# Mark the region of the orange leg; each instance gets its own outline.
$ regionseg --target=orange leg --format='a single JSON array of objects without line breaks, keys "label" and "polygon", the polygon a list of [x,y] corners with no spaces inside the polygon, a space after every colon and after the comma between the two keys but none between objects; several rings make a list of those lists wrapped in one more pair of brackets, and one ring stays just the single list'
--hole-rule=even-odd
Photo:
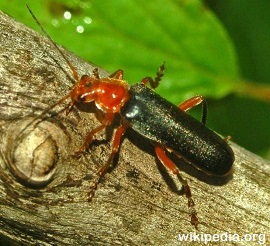
[{"label": "orange leg", "polygon": [[172,171],[172,173],[176,175],[181,183],[183,187],[185,195],[188,200],[188,205],[190,212],[191,220],[191,224],[195,226],[196,230],[199,222],[198,221],[197,213],[194,207],[195,205],[194,200],[193,202],[191,191],[189,186],[186,180],[182,178],[181,174],[180,174],[179,170],[176,166],[168,157],[165,152],[165,151],[161,145],[157,144],[155,146],[155,151],[159,160],[160,160],[162,164],[170,170]]},{"label": "orange leg", "polygon": [[[98,184],[99,184],[100,180],[106,173],[108,169],[112,163],[116,154],[118,151],[120,145],[121,139],[126,130],[127,126],[122,125],[118,127],[114,136],[113,145],[111,153],[105,165],[104,165],[100,168],[99,169],[97,173],[98,177],[97,181],[95,181],[94,185],[91,190],[89,194],[89,198],[88,200],[90,201],[94,195],[96,189]],[[79,156],[84,152],[88,145],[92,142],[94,135],[101,131],[111,124],[113,120],[114,116],[114,114],[108,113],[104,115],[103,124],[92,130],[87,136],[84,142],[84,143],[76,153],[75,151],[75,156]]]},{"label": "orange leg", "polygon": [[108,77],[121,80],[123,79],[123,72],[124,74],[123,70],[119,69],[120,70],[117,70]]},{"label": "orange leg", "polygon": [[[111,78],[122,80],[123,78],[123,70],[119,69],[120,70],[117,70],[108,77]],[[99,73],[98,68],[94,68],[92,74],[93,72],[93,74],[96,79],[100,79],[100,77]]]},{"label": "orange leg", "polygon": [[85,139],[84,143],[83,144],[79,149],[79,150],[74,153],[75,156],[79,157],[86,149],[91,142],[92,142],[94,135],[101,131],[111,124],[114,118],[114,114],[108,113],[104,115],[104,118],[102,124],[91,131],[90,132]]},{"label": "orange leg", "polygon": [[186,111],[187,111],[192,108],[200,104],[202,104],[202,117],[201,121],[204,125],[206,123],[207,113],[207,105],[205,99],[201,96],[195,96],[183,102],[178,106],[181,110]]},{"label": "orange leg", "polygon": [[89,194],[89,199],[87,200],[91,201],[92,197],[93,197],[101,178],[105,175],[108,169],[112,163],[117,152],[118,152],[121,140],[121,138],[125,132],[126,130],[126,128],[122,125],[118,127],[114,136],[114,137],[113,145],[111,153],[107,161],[107,163],[100,168],[97,173],[98,174],[98,178],[94,185]]},{"label": "orange leg", "polygon": [[75,156],[80,157],[84,151],[85,151],[88,146],[92,141],[95,134],[101,131],[107,127],[107,125],[101,125],[99,126],[91,131],[92,132],[88,133],[87,137],[86,137],[84,142],[82,146],[79,149],[79,150],[74,153]]},{"label": "orange leg", "polygon": [[120,144],[121,138],[125,132],[126,130],[126,128],[121,125],[121,126],[118,127],[114,136],[114,140],[112,150],[110,155],[106,164],[101,167],[98,171],[98,175],[101,177],[104,176],[104,175],[109,167],[112,163],[114,159],[116,153],[118,152]]}]

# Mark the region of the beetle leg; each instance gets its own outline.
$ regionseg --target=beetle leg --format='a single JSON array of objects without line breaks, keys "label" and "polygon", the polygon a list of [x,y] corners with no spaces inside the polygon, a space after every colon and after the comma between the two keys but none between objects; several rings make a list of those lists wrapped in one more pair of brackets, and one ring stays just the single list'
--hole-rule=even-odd
[{"label": "beetle leg", "polygon": [[123,70],[119,69],[120,70],[117,70],[108,77],[111,78],[122,80],[123,78],[123,72],[124,74]]},{"label": "beetle leg", "polygon": [[151,77],[146,77],[143,79],[142,79],[141,83],[145,85],[148,83],[150,83],[150,87],[153,89],[157,88],[162,77],[163,77],[165,68],[165,62],[163,62],[163,63],[159,68],[159,70],[156,75],[155,79],[154,79]]},{"label": "beetle leg", "polygon": [[121,138],[125,132],[127,127],[122,126],[122,125],[118,127],[114,136],[114,138],[112,150],[110,155],[107,161],[107,163],[100,168],[97,173],[98,175],[98,179],[95,183],[93,187],[90,192],[88,201],[89,200],[90,201],[94,195],[94,193],[99,183],[101,178],[105,175],[108,169],[112,163],[116,154],[118,151],[120,144]]},{"label": "beetle leg", "polygon": [[113,120],[114,116],[113,114],[109,113],[108,113],[104,115],[104,118],[102,124],[91,131],[90,132],[85,139],[84,143],[83,144],[80,148],[80,149],[73,154],[77,157],[78,157],[83,153],[91,142],[92,142],[94,135],[101,131],[111,124]]},{"label": "beetle leg", "polygon": [[206,100],[201,96],[195,96],[185,101],[178,105],[179,108],[184,111],[187,111],[192,108],[200,104],[202,104],[202,117],[201,121],[205,126],[207,115],[207,107]]},{"label": "beetle leg", "polygon": [[80,157],[83,152],[85,151],[88,146],[92,141],[95,134],[101,131],[107,127],[107,125],[101,125],[97,127],[88,133],[87,137],[86,137],[84,142],[82,146],[79,148],[80,149],[73,154],[77,157]]},{"label": "beetle leg", "polygon": [[115,155],[118,151],[120,144],[121,138],[125,132],[126,130],[126,128],[121,125],[121,126],[118,127],[114,136],[114,138],[112,150],[110,155],[106,164],[101,167],[97,172],[100,177],[104,176],[104,175],[114,159]]},{"label": "beetle leg", "polygon": [[188,200],[188,205],[190,212],[191,220],[191,224],[195,226],[196,230],[199,222],[198,221],[197,213],[194,207],[195,205],[194,200],[193,202],[191,191],[189,186],[186,180],[182,178],[181,174],[180,174],[179,170],[176,166],[169,158],[166,154],[164,148],[159,145],[160,144],[155,144],[155,151],[158,158],[165,167],[166,167],[173,172],[172,173],[176,175],[178,179],[181,183],[183,187],[185,195]]}]

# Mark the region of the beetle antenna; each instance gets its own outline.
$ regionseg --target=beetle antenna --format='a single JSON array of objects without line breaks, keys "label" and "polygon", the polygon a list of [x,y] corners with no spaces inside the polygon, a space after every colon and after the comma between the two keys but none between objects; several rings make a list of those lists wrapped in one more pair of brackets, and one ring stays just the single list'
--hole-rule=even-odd
[{"label": "beetle antenna", "polygon": [[[45,35],[50,41],[67,63],[71,70],[73,74],[73,76],[76,81],[78,81],[78,75],[76,70],[74,67],[59,48],[46,31],[38,20],[28,5],[26,3],[26,6],[31,15],[41,29],[42,31]],[[63,97],[55,103],[49,107],[47,108],[39,115],[33,120],[26,125],[25,129],[26,129],[32,124],[36,121],[35,125],[37,125],[40,121],[37,120],[41,120],[41,121],[46,118],[45,115],[58,105],[62,103],[67,100],[70,96],[70,93],[69,93]]]},{"label": "beetle antenna", "polygon": [[156,88],[159,84],[159,83],[161,80],[164,74],[165,68],[165,60],[159,68],[159,71],[158,71],[154,80],[154,84],[155,82]]},{"label": "beetle antenna", "polygon": [[26,6],[31,15],[41,29],[44,34],[50,41],[53,45],[58,51],[67,63],[73,74],[74,79],[77,81],[79,80],[78,74],[75,68],[71,63],[60,49],[52,39],[50,36],[43,27],[34,14],[28,5],[26,3]]},{"label": "beetle antenna", "polygon": [[29,126],[33,124],[35,125],[33,126],[37,126],[40,122],[46,118],[45,115],[58,105],[65,101],[66,100],[70,97],[70,94],[68,94],[62,98],[58,101],[46,109],[39,115],[36,117],[31,121],[24,127],[24,130],[22,130],[18,138],[22,137],[24,133],[25,134],[26,134],[25,130],[28,129]]},{"label": "beetle antenna", "polygon": [[[27,134],[26,130],[30,125],[34,124],[34,127],[36,127],[40,122],[46,118],[46,114],[47,114],[54,108],[65,101],[70,97],[70,93],[69,93],[63,97],[52,105],[41,112],[41,114],[36,117],[28,123],[27,124],[24,128],[25,129],[21,131],[19,137],[18,135],[18,139],[22,138],[25,134]],[[64,54],[59,48],[49,35],[42,26],[32,11],[28,5],[26,5],[26,6],[29,11],[31,15],[34,19],[43,32],[53,45],[58,51],[67,63],[73,73],[74,78],[77,82],[78,80],[78,75],[75,69],[71,63],[69,61]]]}]

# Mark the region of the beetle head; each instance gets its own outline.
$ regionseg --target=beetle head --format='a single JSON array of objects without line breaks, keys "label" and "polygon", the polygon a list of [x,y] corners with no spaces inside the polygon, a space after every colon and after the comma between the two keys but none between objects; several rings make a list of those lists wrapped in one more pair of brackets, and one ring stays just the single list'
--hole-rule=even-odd
[{"label": "beetle head", "polygon": [[87,75],[83,75],[81,78],[73,88],[71,92],[70,93],[71,100],[75,102],[79,102],[86,103],[94,101],[96,98],[96,92],[99,82],[99,80],[95,78],[91,77]]}]

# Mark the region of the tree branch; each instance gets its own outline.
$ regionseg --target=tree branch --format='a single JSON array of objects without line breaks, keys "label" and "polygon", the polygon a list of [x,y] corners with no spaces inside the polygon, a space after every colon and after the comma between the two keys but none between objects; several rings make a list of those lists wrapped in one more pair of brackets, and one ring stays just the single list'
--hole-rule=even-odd
[{"label": "tree branch", "polygon": [[[63,110],[65,104],[57,106],[42,118],[42,122],[32,121],[47,108],[68,93],[73,83],[71,73],[66,63],[49,41],[38,34],[1,13],[0,18],[1,45],[0,60],[0,120],[1,124],[0,161],[0,233],[2,242],[11,242],[16,245],[180,245],[178,234],[188,234],[196,231],[189,221],[187,202],[177,191],[179,184],[164,169],[155,158],[152,146],[146,140],[129,130],[124,138],[116,164],[99,184],[92,202],[87,201],[92,184],[97,178],[96,171],[107,160],[111,145],[109,141],[115,129],[115,125],[97,137],[86,154],[80,159],[76,159],[72,155],[82,143],[87,133],[98,124],[91,106],[73,110],[68,117]],[[197,233],[201,235],[208,234],[221,234],[226,232],[239,235],[239,241],[247,233],[265,234],[269,238],[269,181],[270,167],[268,162],[234,144],[231,144],[236,156],[234,174],[226,178],[218,178],[205,175],[192,166],[172,157],[187,180],[192,190],[200,222]],[[93,67],[67,51],[63,51],[71,62],[77,68],[79,75],[92,73]],[[235,244],[245,245],[244,241]],[[106,71],[101,71],[104,76]]]}]

